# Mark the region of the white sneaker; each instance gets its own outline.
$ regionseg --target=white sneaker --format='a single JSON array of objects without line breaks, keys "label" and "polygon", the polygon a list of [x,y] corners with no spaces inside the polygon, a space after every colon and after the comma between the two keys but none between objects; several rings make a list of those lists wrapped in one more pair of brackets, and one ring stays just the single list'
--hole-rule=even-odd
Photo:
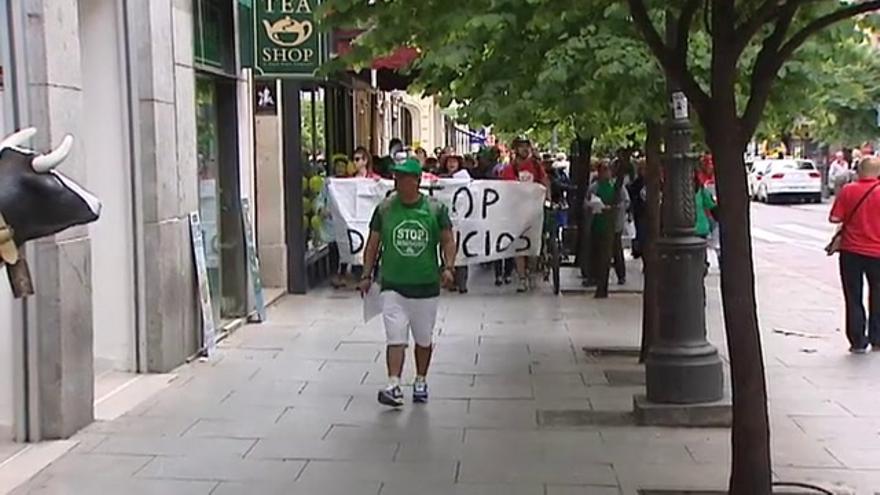
[{"label": "white sneaker", "polygon": [[416,380],[413,385],[413,403],[428,403],[428,387],[426,381],[422,380]]},{"label": "white sneaker", "polygon": [[404,400],[403,393],[400,386],[390,386],[379,391],[378,396],[378,402],[389,407],[400,407],[404,405]]}]

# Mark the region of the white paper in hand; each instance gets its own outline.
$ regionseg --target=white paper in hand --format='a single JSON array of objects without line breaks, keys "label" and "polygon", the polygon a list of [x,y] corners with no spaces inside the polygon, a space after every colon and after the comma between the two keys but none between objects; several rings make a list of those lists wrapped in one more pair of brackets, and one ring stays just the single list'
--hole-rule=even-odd
[{"label": "white paper in hand", "polygon": [[599,197],[595,195],[591,195],[588,199],[587,203],[587,207],[591,209],[594,214],[600,213],[604,210],[605,206],[603,202]]},{"label": "white paper in hand", "polygon": [[382,306],[381,289],[378,284],[372,284],[368,292],[363,295],[363,311],[364,323],[367,323],[377,316],[382,313]]}]

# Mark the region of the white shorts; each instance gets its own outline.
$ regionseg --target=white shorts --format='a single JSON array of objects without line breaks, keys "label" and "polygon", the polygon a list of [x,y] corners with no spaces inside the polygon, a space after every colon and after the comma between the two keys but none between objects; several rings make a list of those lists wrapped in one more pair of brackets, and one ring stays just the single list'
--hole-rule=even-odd
[{"label": "white shorts", "polygon": [[383,310],[382,314],[386,333],[386,340],[388,345],[408,345],[410,332],[416,344],[421,347],[430,347],[432,343],[433,332],[436,320],[439,298],[414,299],[406,298],[394,291],[382,291]]}]

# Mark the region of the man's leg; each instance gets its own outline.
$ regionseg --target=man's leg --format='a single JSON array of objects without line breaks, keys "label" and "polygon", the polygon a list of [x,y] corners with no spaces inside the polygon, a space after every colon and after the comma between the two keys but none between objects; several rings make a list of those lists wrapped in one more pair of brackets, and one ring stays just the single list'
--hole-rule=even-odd
[{"label": "man's leg", "polygon": [[596,278],[597,285],[595,297],[600,299],[608,297],[608,291],[611,260],[612,255],[613,239],[611,232],[604,232],[598,231],[593,233],[596,240],[596,244],[597,248],[593,254],[596,262],[596,268],[594,275]]},{"label": "man's leg", "polygon": [[519,278],[519,286],[517,289],[518,292],[526,292],[528,289],[528,281],[527,277],[526,264],[528,259],[527,257],[517,256],[515,260],[516,271]]},{"label": "man's leg", "polygon": [[847,336],[851,345],[851,350],[857,351],[865,348],[868,344],[865,329],[866,318],[863,303],[863,279],[864,275],[861,256],[841,251],[839,261],[841,278],[846,304],[846,320]]},{"label": "man's leg", "polygon": [[433,345],[423,346],[416,344],[414,353],[415,355],[417,373],[417,377],[426,378],[428,373],[433,352]]},{"label": "man's leg", "polygon": [[400,388],[400,381],[403,369],[405,357],[405,350],[408,343],[409,333],[408,329],[410,324],[403,303],[404,298],[394,291],[387,291],[382,293],[383,303],[383,318],[386,334],[386,362],[388,377],[388,385],[378,393],[378,400],[381,404],[396,407],[403,406],[403,394]]},{"label": "man's leg", "polygon": [[436,322],[438,303],[438,297],[428,299],[406,299],[406,304],[411,324],[411,329],[415,343],[416,377],[413,386],[413,402],[427,402],[428,394],[427,377],[433,352],[433,333]]},{"label": "man's leg", "polygon": [[872,345],[876,345],[880,351],[880,258],[871,258],[866,261],[866,269],[868,281],[869,293],[869,312],[868,327],[869,339]]},{"label": "man's leg", "polygon": [[613,253],[614,267],[620,286],[626,283],[626,271],[625,260],[622,241],[622,233],[616,232],[613,239]]},{"label": "man's leg", "polygon": [[388,345],[386,349],[386,362],[389,381],[396,381],[398,385],[402,374],[403,368],[404,366],[406,345]]},{"label": "man's leg", "polygon": [[455,268],[455,279],[456,287],[460,293],[464,294],[468,292],[468,282],[469,272],[467,266],[461,266]]}]

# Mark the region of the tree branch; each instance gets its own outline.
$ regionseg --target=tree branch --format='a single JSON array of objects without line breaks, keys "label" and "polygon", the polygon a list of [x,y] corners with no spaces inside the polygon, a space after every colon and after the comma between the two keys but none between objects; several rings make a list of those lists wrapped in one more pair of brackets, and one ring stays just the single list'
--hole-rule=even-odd
[{"label": "tree branch", "polygon": [[742,118],[742,127],[746,138],[750,137],[756,128],[767,102],[776,75],[781,64],[777,65],[778,59],[778,52],[785,40],[789,29],[800,6],[796,0],[787,3],[780,9],[777,22],[772,33],[765,39],[752,69],[750,95],[747,106]]},{"label": "tree branch", "polygon": [[[708,109],[710,97],[700,86],[687,67],[687,54],[688,34],[682,34],[681,24],[679,25],[678,40],[676,44],[676,51],[671,50],[665,43],[651,20],[643,0],[627,0],[635,26],[644,38],[649,48],[669,75],[680,84],[694,107],[699,111],[704,111]],[[689,1],[682,13],[682,19],[691,18],[686,24],[688,30],[694,14],[699,6],[699,2]],[[693,3],[697,4],[690,16],[686,15],[689,6]],[[684,45],[684,59],[682,64],[680,45]],[[684,35],[684,42],[680,41]]]},{"label": "tree branch", "polygon": [[742,24],[736,28],[736,53],[741,54],[754,36],[755,36],[764,24],[778,14],[780,5],[777,0],[765,0],[763,4],[757,9],[755,13]]},{"label": "tree branch", "polygon": [[688,0],[688,3],[685,4],[679,16],[677,33],[675,46],[673,48],[674,55],[677,63],[684,67],[687,67],[687,59],[689,44],[689,36],[694,17],[701,4],[702,0]]},{"label": "tree branch", "polygon": [[642,0],[627,0],[632,17],[635,25],[644,38],[649,48],[664,67],[669,63],[670,58],[670,52],[657,30],[650,19],[645,5]]}]

